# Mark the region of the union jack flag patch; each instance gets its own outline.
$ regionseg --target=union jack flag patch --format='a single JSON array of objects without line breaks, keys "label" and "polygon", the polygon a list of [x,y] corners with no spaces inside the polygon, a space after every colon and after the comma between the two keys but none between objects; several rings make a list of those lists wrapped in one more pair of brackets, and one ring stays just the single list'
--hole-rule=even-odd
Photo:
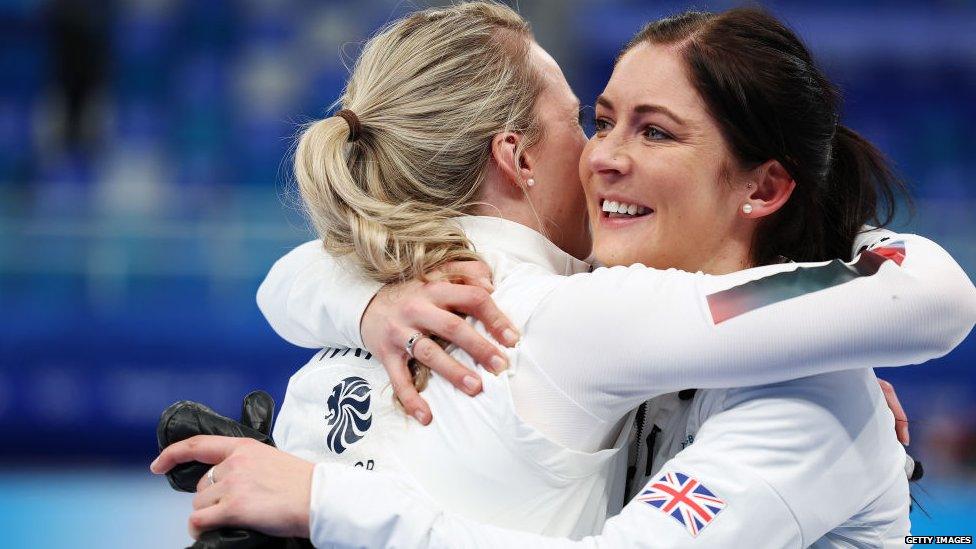
[{"label": "union jack flag patch", "polygon": [[679,472],[668,472],[648,485],[636,499],[656,508],[673,518],[684,526],[694,538],[725,508],[726,504],[697,480]]}]

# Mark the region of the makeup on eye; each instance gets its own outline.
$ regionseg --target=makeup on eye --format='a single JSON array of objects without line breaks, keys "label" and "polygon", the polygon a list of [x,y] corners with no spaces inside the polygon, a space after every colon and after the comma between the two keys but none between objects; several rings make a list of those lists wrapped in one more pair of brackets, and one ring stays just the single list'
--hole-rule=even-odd
[{"label": "makeup on eye", "polygon": [[658,127],[654,125],[647,125],[642,132],[645,138],[655,141],[674,139],[672,135]]},{"label": "makeup on eye", "polygon": [[[670,133],[657,125],[651,124],[645,124],[639,133],[647,139],[653,141],[672,140],[676,138]],[[603,117],[595,117],[593,120],[593,126],[597,133],[602,133],[612,129],[612,122]]]},{"label": "makeup on eye", "polygon": [[594,117],[592,120],[593,127],[596,133],[602,133],[607,131],[610,129],[611,123],[610,121],[602,117]]}]

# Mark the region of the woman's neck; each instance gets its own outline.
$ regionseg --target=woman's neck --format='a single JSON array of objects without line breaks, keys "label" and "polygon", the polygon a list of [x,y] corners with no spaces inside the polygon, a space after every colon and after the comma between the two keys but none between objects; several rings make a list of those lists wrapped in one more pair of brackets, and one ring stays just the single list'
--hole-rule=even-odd
[{"label": "woman's neck", "polygon": [[722,275],[750,268],[755,266],[751,256],[751,247],[748,240],[736,239],[724,242],[711,253],[707,254],[705,258],[699,262],[699,267],[690,271],[699,271],[712,275]]}]

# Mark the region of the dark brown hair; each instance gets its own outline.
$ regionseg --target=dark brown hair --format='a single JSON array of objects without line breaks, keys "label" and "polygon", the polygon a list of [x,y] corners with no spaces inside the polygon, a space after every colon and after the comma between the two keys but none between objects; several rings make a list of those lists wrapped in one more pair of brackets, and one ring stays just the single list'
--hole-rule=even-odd
[{"label": "dark brown hair", "polygon": [[742,167],[752,168],[772,159],[779,161],[797,183],[792,196],[780,210],[762,221],[752,246],[752,259],[757,265],[774,263],[780,255],[798,261],[814,261],[850,257],[855,236],[866,222],[880,227],[889,224],[894,216],[897,195],[902,194],[908,199],[905,184],[895,176],[881,152],[854,131],[839,124],[839,94],[815,64],[808,50],[795,34],[773,16],[756,8],[739,8],[720,13],[690,12],[647,24],[627,45],[621,55],[643,43],[675,45],[685,61],[688,75],[723,134],[728,146]]}]

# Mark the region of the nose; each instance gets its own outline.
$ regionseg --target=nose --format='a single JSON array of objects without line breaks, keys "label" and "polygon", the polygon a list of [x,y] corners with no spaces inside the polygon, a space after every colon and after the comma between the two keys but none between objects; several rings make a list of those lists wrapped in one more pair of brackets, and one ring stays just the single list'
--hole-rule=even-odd
[{"label": "nose", "polygon": [[629,158],[623,149],[624,145],[623,141],[612,132],[604,137],[594,137],[589,149],[589,155],[587,159],[588,166],[591,172],[606,177],[615,178],[627,173],[630,166]]}]

